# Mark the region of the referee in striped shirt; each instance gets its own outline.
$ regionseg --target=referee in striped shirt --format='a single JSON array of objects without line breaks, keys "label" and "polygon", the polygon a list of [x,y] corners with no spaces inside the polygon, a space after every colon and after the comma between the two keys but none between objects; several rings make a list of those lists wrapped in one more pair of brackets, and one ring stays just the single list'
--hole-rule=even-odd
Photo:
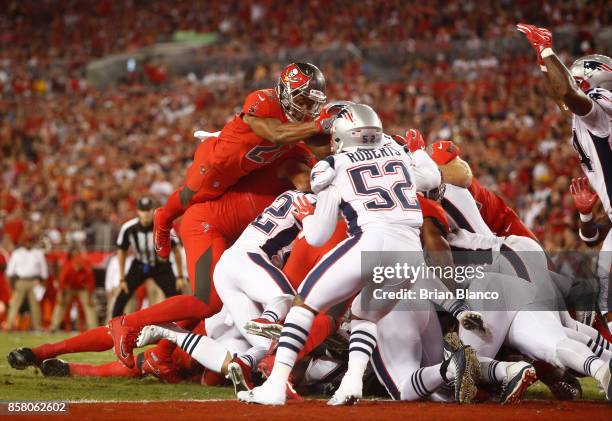
[{"label": "referee in striped shirt", "polygon": [[[158,258],[154,249],[152,217],[153,219],[154,204],[151,198],[144,196],[137,201],[137,217],[130,220],[123,224],[119,233],[117,240],[120,281],[120,292],[115,301],[113,309],[113,317],[123,314],[126,303],[137,288],[151,277],[162,290],[166,297],[177,295],[179,290],[184,286],[182,258],[176,243],[171,241],[177,267],[178,279],[174,275],[171,263]],[[127,274],[124,277],[127,252],[130,246],[134,252],[135,256]]]}]

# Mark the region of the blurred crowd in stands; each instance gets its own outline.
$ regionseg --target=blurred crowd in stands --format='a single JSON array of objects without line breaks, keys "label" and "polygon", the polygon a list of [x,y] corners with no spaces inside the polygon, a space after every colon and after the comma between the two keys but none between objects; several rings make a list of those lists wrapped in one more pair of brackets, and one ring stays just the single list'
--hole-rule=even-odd
[{"label": "blurred crowd in stands", "polygon": [[[133,216],[136,198],[146,191],[160,202],[179,185],[196,146],[195,129],[218,130],[240,107],[247,93],[255,87],[273,86],[284,61],[268,62],[218,75],[192,74],[187,77],[168,74],[162,61],[145,68],[114,86],[100,91],[87,83],[83,67],[94,58],[132,50],[161,41],[170,41],[178,29],[218,34],[217,42],[202,49],[203,54],[220,53],[229,57],[253,49],[264,52],[306,47],[315,51],[331,44],[351,43],[359,48],[397,43],[462,41],[476,49],[479,42],[516,34],[514,24],[524,20],[554,29],[572,25],[582,40],[572,55],[592,53],[594,33],[611,24],[612,14],[607,1],[500,1],[434,1],[427,5],[393,1],[279,1],[275,0],[182,2],[152,0],[14,1],[0,0],[0,175],[0,275],[11,251],[26,240],[47,251],[55,288],[60,288],[64,267],[91,267],[81,256],[84,251],[112,251],[120,224]],[[418,127],[429,140],[453,139],[481,182],[506,199],[551,250],[581,250],[575,228],[576,218],[568,191],[570,179],[581,172],[569,139],[570,125],[545,93],[533,52],[524,55],[483,53],[480,57],[438,54],[434,61],[407,57],[391,79],[373,76],[362,58],[319,64],[328,82],[328,97],[369,103],[380,113],[387,133],[402,133],[409,128]],[[6,311],[8,296],[0,278],[0,299]],[[90,289],[89,275],[82,275],[83,288]],[[568,63],[574,58],[565,52],[561,57]]]}]

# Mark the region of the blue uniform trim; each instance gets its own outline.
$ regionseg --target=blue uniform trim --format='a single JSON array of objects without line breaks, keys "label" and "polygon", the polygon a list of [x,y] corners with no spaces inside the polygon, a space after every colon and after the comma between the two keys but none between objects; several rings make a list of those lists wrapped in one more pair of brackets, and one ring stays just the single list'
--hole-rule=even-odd
[{"label": "blue uniform trim", "polygon": [[608,205],[612,207],[612,151],[609,144],[609,137],[600,137],[593,134],[589,131],[591,137],[602,169],[606,190],[608,197]]},{"label": "blue uniform trim", "polygon": [[277,268],[273,265],[268,262],[260,255],[256,253],[248,252],[247,254],[254,263],[262,268],[266,271],[279,287],[283,293],[288,294],[294,295],[295,291],[281,270]]},{"label": "blue uniform trim", "polygon": [[320,261],[310,273],[304,281],[304,285],[299,294],[304,301],[315,285],[328,269],[350,250],[355,244],[357,244],[361,237],[361,231],[354,236],[350,237],[342,243],[329,255],[324,259]]},{"label": "blue uniform trim", "polygon": [[475,234],[475,231],[466,218],[459,209],[452,204],[448,199],[442,199],[441,204],[444,209],[453,220],[458,224],[459,228],[465,229]]},{"label": "blue uniform trim", "polygon": [[517,276],[529,282],[533,282],[530,278],[528,270],[525,264],[518,254],[512,249],[503,243],[500,249],[502,254],[510,263],[515,270],[517,274]]},{"label": "blue uniform trim", "polygon": [[401,400],[401,394],[397,386],[391,377],[386,368],[383,361],[378,348],[376,348],[372,354],[371,359],[372,365],[376,373],[388,392],[394,400]]},{"label": "blue uniform trim", "polygon": [[348,227],[348,231],[349,235],[355,235],[362,230],[357,224],[357,220],[358,216],[356,212],[352,206],[347,202],[341,199],[340,209],[347,223]]}]

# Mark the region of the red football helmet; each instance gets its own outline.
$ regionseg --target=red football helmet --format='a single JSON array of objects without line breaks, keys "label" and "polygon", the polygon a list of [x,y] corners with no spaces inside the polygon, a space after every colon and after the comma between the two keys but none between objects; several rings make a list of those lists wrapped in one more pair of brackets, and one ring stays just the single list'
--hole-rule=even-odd
[{"label": "red football helmet", "polygon": [[315,65],[308,63],[292,63],[283,70],[280,75],[276,90],[282,107],[285,114],[288,119],[293,122],[298,122],[312,120],[318,116],[322,107],[326,100],[325,89],[325,79],[322,73]]}]

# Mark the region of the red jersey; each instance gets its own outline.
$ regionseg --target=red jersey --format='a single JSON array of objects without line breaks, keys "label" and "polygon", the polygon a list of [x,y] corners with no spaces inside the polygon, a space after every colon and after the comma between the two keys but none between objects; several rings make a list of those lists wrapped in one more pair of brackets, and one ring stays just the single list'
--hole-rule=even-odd
[{"label": "red jersey", "polygon": [[314,164],[315,158],[307,147],[302,144],[298,144],[288,153],[271,164],[256,170],[241,179],[218,198],[194,205],[198,207],[198,211],[203,213],[205,222],[211,225],[231,243],[238,238],[247,225],[261,213],[266,207],[270,205],[279,194],[294,187],[290,180],[281,178],[277,174],[280,166],[290,159],[294,161],[305,164],[310,167]]},{"label": "red jersey", "polygon": [[490,229],[498,236],[505,236],[514,235],[528,237],[538,241],[536,236],[529,230],[512,209],[507,206],[503,199],[488,190],[478,182],[478,180],[474,177],[471,184],[468,188],[478,205],[481,216]]},{"label": "red jersey", "polygon": [[433,218],[438,226],[445,235],[451,232],[449,223],[447,217],[446,213],[442,207],[438,202],[426,198],[420,194],[417,195],[422,212],[423,218]]},{"label": "red jersey", "polygon": [[218,138],[212,138],[204,142],[211,142],[212,154],[214,158],[214,164],[218,170],[228,174],[242,176],[254,170],[262,167],[272,162],[287,152],[293,149],[295,145],[284,145],[280,146],[260,137],[253,132],[251,128],[243,119],[245,115],[260,118],[271,118],[276,119],[283,123],[288,122],[274,89],[264,89],[250,93],[247,97],[240,113],[225,125]]}]

